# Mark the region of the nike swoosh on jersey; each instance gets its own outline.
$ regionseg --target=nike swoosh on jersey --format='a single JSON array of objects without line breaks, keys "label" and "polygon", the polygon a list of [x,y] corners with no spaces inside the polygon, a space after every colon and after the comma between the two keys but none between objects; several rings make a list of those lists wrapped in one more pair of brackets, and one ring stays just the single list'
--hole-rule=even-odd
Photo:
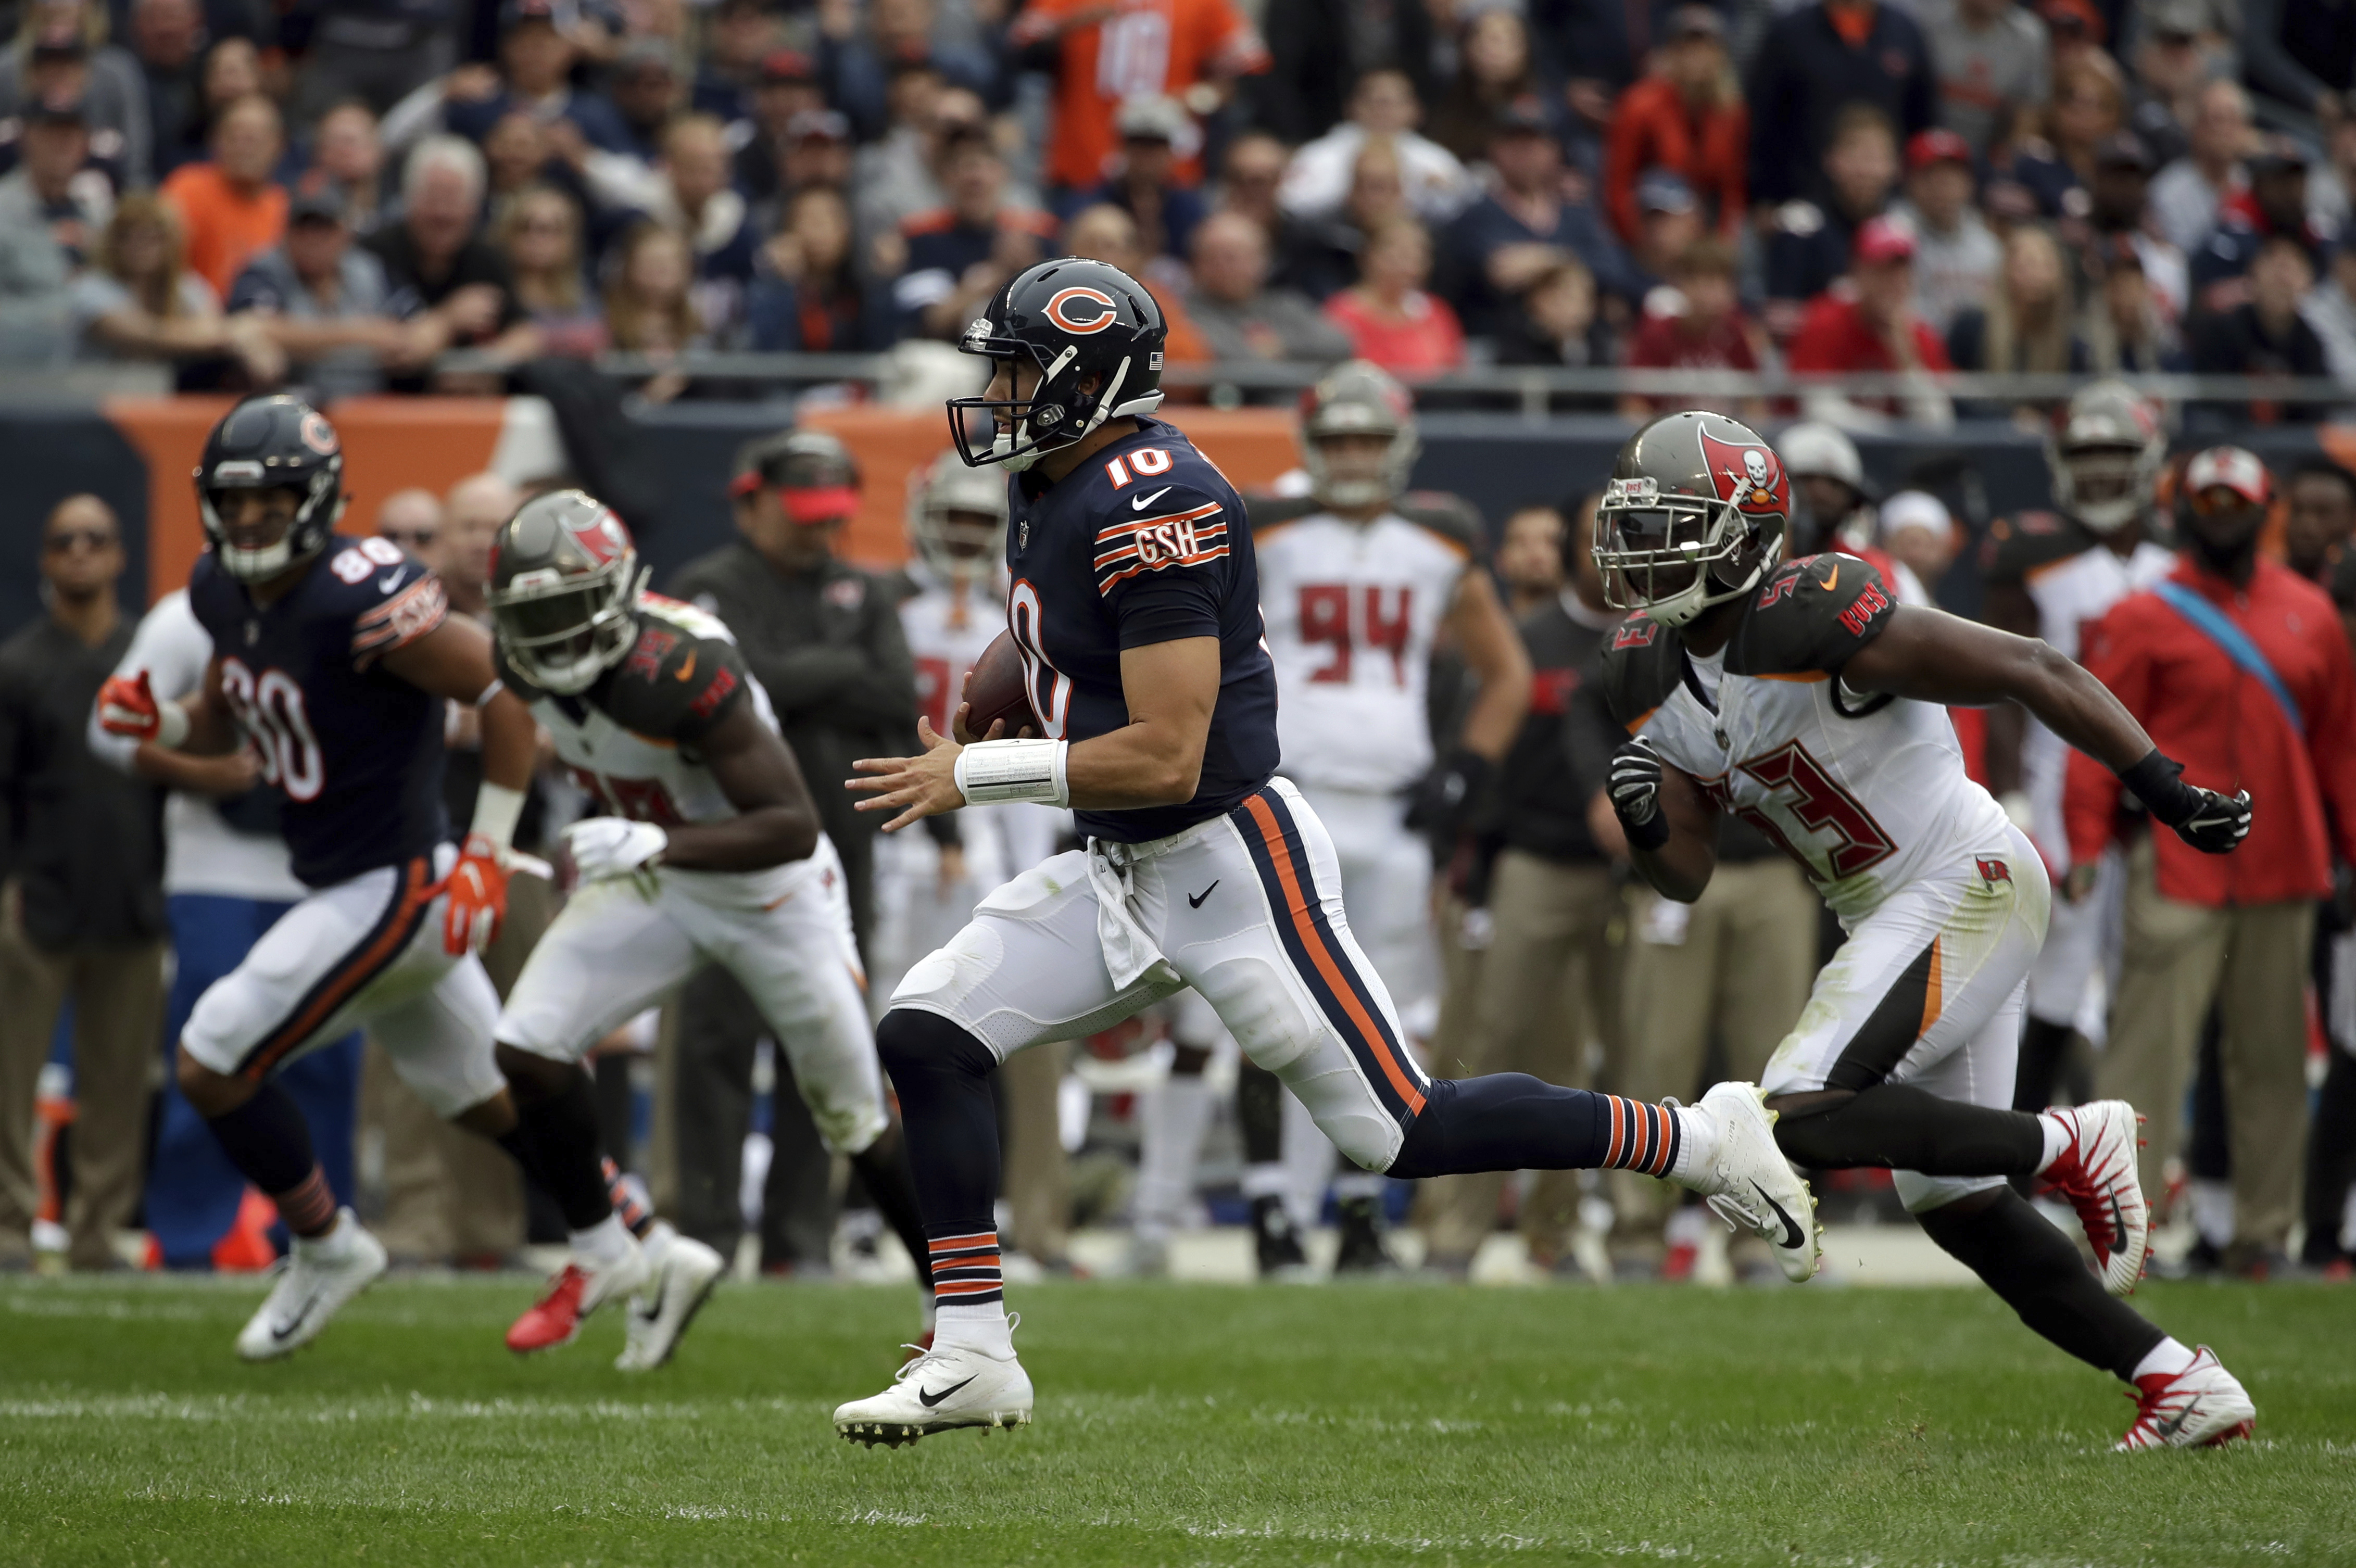
[{"label": "nike swoosh on jersey", "polygon": [[1150,495],[1133,499],[1131,503],[1133,510],[1141,511],[1151,505],[1169,491],[1172,486],[1164,486]]},{"label": "nike swoosh on jersey", "polygon": [[1837,561],[1829,563],[1828,574],[1824,583],[1825,591],[1828,592],[1834,590],[1837,583],[1840,569]]},{"label": "nike swoosh on jersey", "polygon": [[691,678],[695,668],[698,656],[696,652],[691,651],[673,678],[683,683]]},{"label": "nike swoosh on jersey", "polygon": [[1783,1232],[1781,1244],[1787,1249],[1799,1249],[1805,1242],[1804,1232],[1790,1214],[1779,1204],[1754,1179],[1753,1188],[1783,1226]]},{"label": "nike swoosh on jersey", "polygon": [[399,571],[377,580],[380,593],[391,593],[400,584],[401,577]]}]

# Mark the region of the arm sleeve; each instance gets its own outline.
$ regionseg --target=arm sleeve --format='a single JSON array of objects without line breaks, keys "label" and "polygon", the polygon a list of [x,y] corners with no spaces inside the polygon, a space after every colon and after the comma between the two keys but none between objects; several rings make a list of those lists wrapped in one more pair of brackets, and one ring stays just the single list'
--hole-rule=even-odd
[{"label": "arm sleeve", "polygon": [[[177,700],[198,688],[211,655],[211,639],[196,621],[183,593],[167,597],[143,617],[114,674],[125,677],[146,670],[153,693],[159,703]],[[107,732],[100,726],[95,704],[87,722],[86,740],[92,755],[108,765],[128,773],[140,743],[132,738]]]}]

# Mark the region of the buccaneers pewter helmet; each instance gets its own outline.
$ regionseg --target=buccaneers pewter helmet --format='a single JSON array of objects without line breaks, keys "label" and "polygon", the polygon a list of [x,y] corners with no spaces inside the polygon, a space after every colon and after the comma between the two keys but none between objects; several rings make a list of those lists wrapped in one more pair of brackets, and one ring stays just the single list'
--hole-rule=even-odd
[{"label": "buccaneers pewter helmet", "polygon": [[[299,398],[278,394],[247,399],[234,407],[211,431],[193,476],[203,526],[222,568],[241,581],[265,581],[322,549],[348,502],[341,485],[344,464],[337,432],[323,415]],[[230,490],[264,490],[287,488],[296,492],[299,507],[282,538],[264,546],[241,547],[231,543],[216,499]]]},{"label": "buccaneers pewter helmet", "polygon": [[2124,383],[2104,379],[2079,389],[2048,432],[2047,454],[2056,507],[2097,534],[2106,534],[2147,513],[2154,504],[2159,476],[2166,459],[2167,442],[2154,406]]},{"label": "buccaneers pewter helmet", "polygon": [[969,467],[956,453],[943,453],[933,464],[911,475],[907,520],[908,534],[922,560],[943,581],[988,578],[1003,561],[1009,511],[1005,481],[992,471]]},{"label": "buccaneers pewter helmet", "polygon": [[1655,620],[1675,627],[1687,624],[1708,607],[1746,592],[1780,557],[1791,504],[1788,481],[1775,451],[1754,430],[1734,420],[1705,411],[1687,411],[1658,417],[1622,446],[1597,512],[1593,551],[1612,608],[1646,610]]},{"label": "buccaneers pewter helmet", "polygon": [[[1421,449],[1410,398],[1399,382],[1373,363],[1355,359],[1339,367],[1317,383],[1306,398],[1303,418],[1303,454],[1314,497],[1326,506],[1356,508],[1390,501],[1405,492],[1412,466]],[[1376,475],[1334,474],[1323,443],[1331,437],[1357,434],[1376,435],[1389,439],[1379,471]]]},{"label": "buccaneers pewter helmet", "polygon": [[502,527],[494,543],[487,601],[502,652],[519,675],[547,692],[567,695],[581,692],[627,655],[636,636],[633,613],[651,569],[640,569],[628,530],[606,506],[581,490],[565,490],[532,498]]},{"label": "buccaneers pewter helmet", "polygon": [[[956,449],[968,466],[997,464],[1021,472],[1043,453],[1077,442],[1110,419],[1153,412],[1160,405],[1166,328],[1159,305],[1144,286],[1117,267],[1094,260],[1064,258],[1036,264],[1014,277],[966,329],[958,345],[963,352],[999,361],[1028,362],[1038,368],[1041,379],[1028,397],[951,399],[947,405]],[[972,441],[987,427],[989,445],[977,451]],[[1094,390],[1081,388],[1093,376]]]}]

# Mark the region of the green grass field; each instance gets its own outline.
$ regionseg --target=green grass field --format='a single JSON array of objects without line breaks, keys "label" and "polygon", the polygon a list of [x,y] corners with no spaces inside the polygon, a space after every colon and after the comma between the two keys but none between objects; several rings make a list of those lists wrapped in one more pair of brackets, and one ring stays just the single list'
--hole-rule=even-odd
[{"label": "green grass field", "polygon": [[831,1435],[830,1406],[883,1384],[912,1305],[902,1290],[740,1285],[717,1296],[671,1369],[637,1381],[611,1372],[619,1320],[603,1317],[569,1349],[519,1362],[498,1342],[531,1287],[516,1279],[381,1285],[288,1363],[241,1367],[230,1344],[258,1288],[166,1282],[27,1282],[0,1287],[0,1564],[519,1563],[1333,1563],[1644,1559],[1789,1564],[2356,1563],[2356,1292],[2325,1286],[2146,1286],[2145,1306],[2182,1338],[2213,1343],[2260,1403],[2259,1441],[2222,1453],[2109,1454],[2131,1411],[2114,1383],[2035,1340],[1994,1300],[1971,1290],[1489,1289],[1403,1285],[1315,1289],[1071,1284],[1020,1289],[1020,1347],[1042,1393],[1036,1425],[1014,1435],[957,1433],[899,1450],[852,1448]]}]

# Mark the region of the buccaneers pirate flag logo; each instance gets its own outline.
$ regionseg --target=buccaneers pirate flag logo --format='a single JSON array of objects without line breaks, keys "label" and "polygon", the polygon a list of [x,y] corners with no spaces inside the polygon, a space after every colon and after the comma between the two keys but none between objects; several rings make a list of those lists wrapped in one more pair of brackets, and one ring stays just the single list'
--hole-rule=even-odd
[{"label": "buccaneers pirate flag logo", "polygon": [[1704,425],[1698,432],[1703,455],[1719,499],[1746,513],[1787,515],[1790,507],[1788,480],[1775,453],[1762,442],[1719,439]]}]

